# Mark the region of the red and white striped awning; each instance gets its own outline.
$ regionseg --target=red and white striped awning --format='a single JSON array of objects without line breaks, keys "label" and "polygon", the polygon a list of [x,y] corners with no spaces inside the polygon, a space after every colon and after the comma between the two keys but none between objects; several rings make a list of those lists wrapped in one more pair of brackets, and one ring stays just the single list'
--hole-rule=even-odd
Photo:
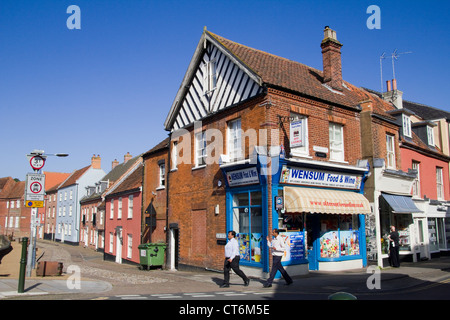
[{"label": "red and white striped awning", "polygon": [[340,214],[367,214],[371,212],[371,208],[368,200],[361,194],[349,191],[343,191],[297,187],[284,187],[284,202],[286,213],[300,212],[315,213]]}]

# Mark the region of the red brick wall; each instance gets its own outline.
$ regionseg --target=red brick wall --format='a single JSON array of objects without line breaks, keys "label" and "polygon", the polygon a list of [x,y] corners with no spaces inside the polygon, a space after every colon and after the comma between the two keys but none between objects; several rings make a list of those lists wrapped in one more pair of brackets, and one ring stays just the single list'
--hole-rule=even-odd
[{"label": "red brick wall", "polygon": [[[191,149],[190,163],[179,163],[176,170],[170,173],[169,223],[178,223],[179,229],[179,263],[193,266],[223,269],[223,246],[216,244],[216,233],[226,233],[226,195],[223,185],[225,181],[217,161],[202,168],[194,168],[194,135],[192,126],[189,130],[189,136]],[[309,138],[310,155],[312,160],[327,161],[328,158],[318,158],[313,151],[313,146],[329,147],[328,127],[330,122],[341,123],[344,127],[345,161],[354,166],[361,157],[360,124],[359,112],[352,111],[308,100],[297,96],[272,89],[268,89],[268,95],[254,99],[240,106],[234,107],[219,113],[202,122],[202,130],[213,129],[219,130],[222,134],[223,140],[223,150],[214,156],[218,159],[220,153],[226,154],[226,134],[227,122],[237,118],[241,118],[241,128],[245,133],[254,128],[257,138],[258,145],[265,145],[260,129],[275,130],[278,134],[288,153],[289,151],[289,122],[282,123],[280,129],[279,116],[289,119],[291,111],[308,116]],[[247,141],[245,147],[245,157],[248,158],[253,149],[254,145],[249,146]],[[278,141],[267,134],[268,145],[279,145]],[[213,212],[217,204],[220,208],[218,216]],[[269,221],[271,221],[271,203],[269,203]],[[222,187],[218,187],[218,179],[223,181]],[[273,198],[269,187],[269,199]],[[206,229],[206,236],[198,236],[203,234]],[[271,106],[265,102],[271,101]],[[179,151],[181,143],[180,138]]]}]

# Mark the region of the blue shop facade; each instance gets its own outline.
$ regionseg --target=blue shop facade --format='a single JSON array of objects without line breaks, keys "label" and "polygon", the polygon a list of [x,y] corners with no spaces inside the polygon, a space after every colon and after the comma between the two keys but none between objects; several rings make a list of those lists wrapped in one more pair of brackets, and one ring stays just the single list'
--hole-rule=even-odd
[{"label": "blue shop facade", "polygon": [[255,274],[269,272],[270,267],[269,263],[270,259],[266,238],[274,227],[278,229],[288,245],[282,263],[291,275],[305,274],[312,270],[334,271],[361,268],[367,265],[366,250],[365,215],[371,212],[370,204],[363,194],[365,181],[369,171],[365,162],[361,161],[360,166],[350,166],[321,161],[304,160],[295,158],[287,159],[281,153],[272,158],[258,153],[252,160],[221,164],[221,170],[226,182],[226,229],[236,231],[241,255],[240,265],[248,271],[254,270]]}]

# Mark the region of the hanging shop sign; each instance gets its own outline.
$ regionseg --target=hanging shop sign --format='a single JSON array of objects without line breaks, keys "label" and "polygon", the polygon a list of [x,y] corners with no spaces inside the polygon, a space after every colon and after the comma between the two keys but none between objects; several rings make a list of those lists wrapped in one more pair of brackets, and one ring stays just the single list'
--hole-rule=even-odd
[{"label": "hanging shop sign", "polygon": [[235,186],[239,186],[253,184],[258,184],[259,182],[259,177],[258,172],[256,167],[250,167],[252,168],[248,168],[232,171],[227,172],[227,177],[228,185],[231,187]]},{"label": "hanging shop sign", "polygon": [[307,168],[300,168],[283,166],[280,178],[280,183],[304,185],[350,189],[360,189],[362,178],[361,176],[354,175]]}]

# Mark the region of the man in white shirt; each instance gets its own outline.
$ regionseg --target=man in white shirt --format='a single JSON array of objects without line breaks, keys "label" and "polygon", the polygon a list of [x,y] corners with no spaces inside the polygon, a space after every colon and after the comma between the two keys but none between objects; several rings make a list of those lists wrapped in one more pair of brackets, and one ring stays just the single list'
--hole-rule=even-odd
[{"label": "man in white shirt", "polygon": [[235,238],[236,234],[235,231],[228,231],[228,238],[229,240],[225,247],[225,251],[224,274],[224,283],[219,287],[224,288],[230,287],[229,286],[230,269],[233,269],[234,272],[244,280],[244,286],[248,286],[250,281],[250,280],[243,272],[239,267],[239,262],[240,258],[239,247],[238,241]]},{"label": "man in white shirt", "polygon": [[268,288],[266,287],[271,287],[277,271],[279,271],[285,280],[287,285],[293,284],[293,281],[286,271],[282,265],[281,260],[284,254],[285,250],[285,243],[283,239],[279,234],[279,230],[273,228],[272,235],[274,238],[271,242],[269,235],[267,238],[267,243],[269,248],[272,248],[272,256],[273,260],[271,272],[269,277],[263,287]]}]

